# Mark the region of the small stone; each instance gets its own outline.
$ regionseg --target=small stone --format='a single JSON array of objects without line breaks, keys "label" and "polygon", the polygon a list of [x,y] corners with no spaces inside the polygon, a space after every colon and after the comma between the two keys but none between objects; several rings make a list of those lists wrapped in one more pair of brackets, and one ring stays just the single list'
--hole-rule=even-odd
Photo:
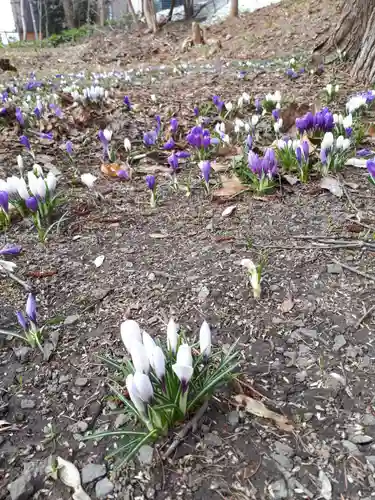
[{"label": "small stone", "polygon": [[357,445],[359,444],[361,445],[365,445],[371,443],[373,440],[374,439],[370,436],[368,436],[359,434],[351,437],[350,440],[353,443]]},{"label": "small stone", "polygon": [[296,373],[295,377],[297,382],[304,382],[307,376],[307,373],[304,369],[303,371]]},{"label": "small stone", "polygon": [[228,423],[232,426],[236,426],[239,422],[239,413],[236,411],[231,411],[228,415]]},{"label": "small stone", "polygon": [[22,475],[8,485],[7,488],[10,494],[11,500],[26,500],[30,498],[33,494],[34,488],[30,482],[29,482],[28,478]]},{"label": "small stone", "polygon": [[88,427],[88,423],[84,421],[79,421],[73,424],[68,427],[68,430],[73,433],[82,433],[86,431]]},{"label": "small stone", "polygon": [[69,326],[73,325],[78,322],[79,318],[79,315],[70,315],[65,318],[64,323],[65,326]]},{"label": "small stone", "polygon": [[110,494],[113,490],[114,489],[114,485],[108,478],[104,478],[97,482],[96,486],[95,487],[95,493],[97,498],[103,498]]},{"label": "small stone", "polygon": [[301,328],[297,331],[301,334],[309,338],[315,339],[316,337],[317,339],[318,334],[317,330],[312,330],[304,328]]},{"label": "small stone", "polygon": [[209,289],[205,286],[203,286],[199,291],[198,295],[198,299],[202,301],[203,301],[208,297],[210,293]]},{"label": "small stone", "polygon": [[222,439],[217,435],[213,433],[208,433],[204,438],[204,443],[209,446],[216,446],[218,447],[222,445],[223,443]]},{"label": "small stone", "polygon": [[272,458],[279,464],[283,467],[288,470],[292,470],[293,468],[293,461],[288,458],[287,456],[277,453],[271,453],[271,458]]},{"label": "small stone", "polygon": [[81,472],[82,484],[87,484],[92,482],[105,476],[107,471],[105,465],[101,464],[95,464],[91,463],[84,466]]},{"label": "small stone", "polygon": [[155,489],[150,487],[150,488],[147,489],[146,494],[146,498],[149,500],[150,500],[154,499],[155,495]]},{"label": "small stone", "polygon": [[75,380],[75,385],[79,387],[83,387],[87,385],[88,381],[88,379],[86,378],[80,377]]},{"label": "small stone", "polygon": [[25,399],[21,400],[21,405],[20,403],[21,409],[32,409],[34,408],[36,404],[35,401],[34,401],[30,399]]},{"label": "small stone", "polygon": [[19,423],[23,422],[25,418],[25,414],[23,412],[17,411],[14,416],[14,418],[15,422]]},{"label": "small stone", "polygon": [[18,360],[22,363],[27,361],[31,351],[31,348],[27,347],[28,346],[24,346],[19,348],[14,348],[13,350],[17,359]]},{"label": "small stone", "polygon": [[342,444],[345,449],[350,453],[353,455],[361,455],[361,453],[356,444],[355,444],[350,441],[346,440],[342,440]]},{"label": "small stone", "polygon": [[68,382],[70,379],[71,378],[70,375],[61,375],[59,378],[59,383],[62,384]]},{"label": "small stone", "polygon": [[366,456],[366,460],[373,466],[375,466],[375,455],[371,455],[373,456]]},{"label": "small stone", "polygon": [[344,346],[345,346],[346,342],[346,341],[345,337],[341,334],[335,336],[333,348],[334,351],[337,351]]},{"label": "small stone", "polygon": [[150,465],[152,464],[153,456],[153,449],[151,446],[147,445],[143,445],[139,450],[138,455],[139,462],[143,465]]},{"label": "small stone", "polygon": [[374,426],[375,424],[375,416],[371,414],[365,414],[362,419],[362,424],[366,426]]},{"label": "small stone", "polygon": [[117,416],[115,421],[114,424],[115,429],[117,429],[121,427],[126,423],[128,419],[126,415],[122,413]]},{"label": "small stone", "polygon": [[288,497],[288,490],[284,479],[279,479],[279,480],[272,482],[268,487],[269,492],[273,500],[278,500],[287,499]]},{"label": "small stone", "polygon": [[342,272],[342,266],[338,264],[328,264],[327,267],[327,272],[330,274],[341,274]]},{"label": "small stone", "polygon": [[151,281],[155,281],[156,278],[155,273],[151,272],[148,276],[148,279]]},{"label": "small stone", "polygon": [[288,445],[287,444],[280,441],[276,441],[274,444],[276,453],[281,454],[281,455],[284,454],[288,456],[288,457],[292,457],[295,455],[295,451]]}]

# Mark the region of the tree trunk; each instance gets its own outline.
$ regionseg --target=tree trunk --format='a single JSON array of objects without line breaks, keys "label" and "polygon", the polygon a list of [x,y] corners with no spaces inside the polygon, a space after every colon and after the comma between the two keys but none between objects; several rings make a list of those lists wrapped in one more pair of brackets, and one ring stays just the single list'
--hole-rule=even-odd
[{"label": "tree trunk", "polygon": [[127,0],[128,9],[130,12],[132,16],[135,23],[136,24],[138,23],[138,19],[133,5],[132,0]]},{"label": "tree trunk", "polygon": [[194,13],[194,1],[192,0],[184,0],[184,5],[185,19],[190,19],[193,17]]},{"label": "tree trunk", "polygon": [[97,0],[97,7],[98,23],[101,25],[99,26],[104,26],[105,22],[105,13],[104,0]]},{"label": "tree trunk", "polygon": [[197,45],[204,44],[204,39],[201,27],[200,27],[199,23],[195,22],[192,22],[192,39],[193,45]]},{"label": "tree trunk", "polygon": [[86,17],[86,24],[90,24],[91,18],[91,0],[87,0],[87,4]]},{"label": "tree trunk", "polygon": [[230,17],[238,17],[239,13],[238,4],[238,0],[231,0],[230,11]]},{"label": "tree trunk", "polygon": [[357,79],[372,82],[375,78],[375,2],[372,0],[352,0],[344,3],[340,19],[333,33],[321,44],[316,48],[314,52],[325,56],[332,61],[338,57],[340,51],[343,57],[352,62],[351,75]]},{"label": "tree trunk", "polygon": [[23,37],[23,41],[25,41],[27,36],[27,31],[25,18],[24,1],[25,0],[20,0],[20,14],[22,26]]},{"label": "tree trunk", "polygon": [[38,40],[38,34],[37,27],[34,10],[33,3],[33,1],[32,0],[28,0],[29,4],[29,7],[32,21],[34,33],[35,40]]},{"label": "tree trunk", "polygon": [[156,33],[157,29],[156,15],[155,10],[154,4],[154,0],[143,0],[143,5],[144,13],[147,25],[149,29],[153,31],[153,33]]},{"label": "tree trunk", "polygon": [[175,0],[171,0],[171,5],[170,9],[167,19],[167,20],[169,23],[172,19],[173,13],[175,5]]},{"label": "tree trunk", "polygon": [[45,23],[45,37],[48,38],[49,36],[49,14],[47,4],[47,0],[44,0],[44,5]]},{"label": "tree trunk", "polygon": [[72,0],[63,0],[63,7],[65,19],[67,25],[69,29],[71,29],[75,27],[75,23],[73,5]]}]

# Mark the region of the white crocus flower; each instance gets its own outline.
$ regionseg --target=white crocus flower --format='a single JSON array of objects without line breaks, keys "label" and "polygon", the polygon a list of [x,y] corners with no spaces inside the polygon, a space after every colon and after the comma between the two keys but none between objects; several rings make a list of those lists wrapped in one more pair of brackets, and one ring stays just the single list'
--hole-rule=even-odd
[{"label": "white crocus flower", "polygon": [[299,147],[301,147],[301,141],[296,139],[292,140],[294,141],[289,140],[288,145],[288,146],[293,148],[295,150]]},{"label": "white crocus flower", "polygon": [[283,122],[282,118],[279,118],[274,124],[274,129],[275,133],[279,133],[280,129],[282,128]]},{"label": "white crocus flower", "polygon": [[222,137],[222,139],[223,143],[228,144],[230,143],[230,138],[228,134],[224,134]]},{"label": "white crocus flower", "polygon": [[56,176],[52,173],[54,172],[50,172],[47,174],[46,181],[47,185],[49,192],[49,193],[53,193],[55,191],[57,183],[57,181]]},{"label": "white crocus flower", "polygon": [[7,191],[9,194],[9,195],[13,195],[18,193],[18,190],[19,178],[15,176],[12,176],[7,178],[7,184],[8,188]]},{"label": "white crocus flower", "polygon": [[176,363],[179,365],[187,366],[191,366],[192,368],[193,362],[191,348],[188,344],[181,344],[178,350],[177,354]]},{"label": "white crocus flower", "polygon": [[134,376],[131,374],[129,374],[126,379],[126,385],[129,395],[130,398],[135,407],[141,414],[145,414],[145,406],[142,400],[138,394],[134,384]]},{"label": "white crocus flower", "polygon": [[165,374],[165,358],[163,350],[158,346],[156,346],[153,351],[152,354],[152,363],[151,363],[157,377],[161,380],[162,380]]},{"label": "white crocus flower", "polygon": [[281,109],[281,104],[282,103],[278,102],[276,104],[276,109]]},{"label": "white crocus flower", "polygon": [[174,353],[176,353],[178,341],[178,335],[177,326],[173,318],[172,317],[169,321],[167,328],[167,339],[168,349],[172,351]]},{"label": "white crocus flower", "polygon": [[340,136],[336,139],[336,149],[340,149],[339,150],[343,149],[343,144],[344,138],[342,135]]},{"label": "white crocus flower", "polygon": [[207,322],[205,321],[204,321],[201,326],[200,331],[200,335],[199,339],[200,343],[200,351],[202,355],[206,358],[210,356],[211,352],[211,331],[209,326]]},{"label": "white crocus flower", "polygon": [[131,150],[131,143],[129,139],[127,138],[125,138],[124,141],[124,145],[125,151],[130,152]]},{"label": "white crocus flower", "polygon": [[335,124],[338,125],[342,125],[343,123],[343,118],[342,114],[333,114],[333,119]]},{"label": "white crocus flower", "polygon": [[35,175],[33,171],[29,171],[27,174],[29,188],[33,196],[38,196],[39,192],[38,191],[39,188],[38,179]]},{"label": "white crocus flower", "polygon": [[233,107],[233,106],[232,102],[227,102],[229,103],[225,103],[225,107],[228,112],[232,111]]},{"label": "white crocus flower", "polygon": [[140,327],[136,321],[128,319],[122,322],[120,329],[120,333],[123,344],[124,343],[125,347],[130,354],[131,352],[131,347],[134,342],[142,343],[142,339]]},{"label": "white crocus flower", "polygon": [[111,141],[113,131],[112,133],[112,131],[108,129],[104,129],[103,132],[103,134],[106,140],[109,142]]},{"label": "white crocus flower", "polygon": [[15,263],[3,260],[0,259],[0,271],[3,272],[13,272],[17,266]]},{"label": "white crocus flower", "polygon": [[327,84],[325,88],[326,92],[327,92],[328,96],[331,96],[333,91],[333,85],[331,84]]},{"label": "white crocus flower", "polygon": [[145,347],[142,343],[135,341],[131,342],[131,348],[130,352],[132,359],[133,364],[136,372],[139,372],[148,374],[150,370],[150,364]]},{"label": "white crocus flower", "polygon": [[349,138],[344,138],[342,146],[343,151],[344,151],[350,148],[351,143]]},{"label": "white crocus flower", "polygon": [[149,361],[152,367],[153,352],[156,347],[155,341],[152,338],[147,332],[143,331],[142,336],[144,348],[145,348]]},{"label": "white crocus flower", "polygon": [[295,58],[291,58],[293,59],[290,59],[289,63],[290,65],[294,65],[296,62]]},{"label": "white crocus flower", "polygon": [[85,185],[90,189],[92,189],[94,184],[97,179],[97,177],[96,177],[90,173],[86,173],[81,175],[81,182]]},{"label": "white crocus flower", "polygon": [[332,132],[326,132],[321,143],[321,149],[325,149],[325,150],[329,149],[333,146],[334,138]]},{"label": "white crocus flower", "polygon": [[137,393],[143,402],[147,403],[151,401],[153,397],[153,388],[150,380],[148,376],[143,373],[135,372],[133,379],[133,384],[135,387]]},{"label": "white crocus flower", "polygon": [[154,94],[150,95],[151,100],[154,102],[158,101],[157,100],[156,96],[157,95]]},{"label": "white crocus flower", "polygon": [[339,88],[340,88],[338,84],[336,84],[335,87],[335,93],[338,93],[339,92]]},{"label": "white crocus flower", "polygon": [[0,179],[0,193],[1,191],[4,192],[8,192],[9,188],[8,183],[5,181]]},{"label": "white crocus flower", "polygon": [[244,259],[241,261],[241,265],[245,267],[248,271],[250,275],[250,282],[253,289],[254,297],[256,298],[260,298],[261,294],[261,278],[260,273],[255,265],[251,259]]},{"label": "white crocus flower", "polygon": [[280,139],[277,141],[277,145],[278,149],[283,149],[288,147],[288,146],[287,142],[282,139]]},{"label": "white crocus flower", "polygon": [[180,365],[177,363],[172,365],[172,369],[179,379],[183,387],[185,388],[190,380],[193,374],[193,368],[190,366],[184,365]]},{"label": "white crocus flower", "polygon": [[24,169],[24,164],[23,159],[21,155],[18,155],[17,158],[17,162],[18,168],[21,174],[23,173]]},{"label": "white crocus flower", "polygon": [[18,186],[18,194],[23,200],[27,200],[30,197],[25,180],[22,177],[19,181]]},{"label": "white crocus flower", "polygon": [[40,176],[44,176],[43,170],[41,166],[40,165],[35,163],[33,166],[32,171],[33,172],[35,176],[39,177]]},{"label": "white crocus flower", "polygon": [[46,196],[47,188],[45,180],[41,177],[37,177],[37,195],[42,199],[44,199]]},{"label": "white crocus flower", "polygon": [[348,114],[350,115],[345,116],[345,118],[343,118],[342,124],[345,129],[351,128],[353,123],[352,114]]},{"label": "white crocus flower", "polygon": [[259,120],[259,116],[257,115],[252,115],[251,120],[251,125],[254,127],[258,124]]},{"label": "white crocus flower", "polygon": [[366,97],[365,97],[361,95],[357,95],[350,98],[346,105],[347,112],[350,114],[354,112],[363,106],[366,106]]}]

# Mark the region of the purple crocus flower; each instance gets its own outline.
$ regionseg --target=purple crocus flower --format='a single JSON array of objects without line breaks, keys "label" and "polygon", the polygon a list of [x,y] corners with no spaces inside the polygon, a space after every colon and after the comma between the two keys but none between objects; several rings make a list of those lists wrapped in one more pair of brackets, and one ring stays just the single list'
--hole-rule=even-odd
[{"label": "purple crocus flower", "polygon": [[73,145],[71,141],[67,141],[65,145],[66,150],[69,155],[72,156],[73,152]]},{"label": "purple crocus flower", "polygon": [[172,153],[168,158],[167,160],[169,165],[173,170],[177,170],[177,169],[179,166],[178,157],[176,153]]},{"label": "purple crocus flower", "polygon": [[26,149],[30,151],[31,149],[30,143],[28,137],[24,135],[23,135],[21,136],[20,137],[20,142]]},{"label": "purple crocus flower", "polygon": [[147,175],[145,179],[147,187],[152,191],[155,189],[156,181],[156,179],[154,175]]},{"label": "purple crocus flower", "polygon": [[203,135],[202,141],[202,145],[204,149],[208,149],[211,144],[211,137],[208,135]]},{"label": "purple crocus flower", "polygon": [[264,156],[264,162],[268,165],[270,170],[272,170],[272,171],[277,168],[277,162],[274,149],[271,148],[267,148],[267,149]]},{"label": "purple crocus flower", "polygon": [[241,70],[240,72],[239,70],[238,77],[240,79],[244,79],[245,75],[246,77],[247,72],[243,70]]},{"label": "purple crocus flower", "polygon": [[259,98],[257,98],[256,97],[254,105],[255,104],[256,111],[259,115],[262,112],[262,108]]},{"label": "purple crocus flower", "polygon": [[172,137],[163,145],[163,149],[168,150],[174,149],[175,145],[175,142]]},{"label": "purple crocus flower", "polygon": [[25,202],[27,209],[34,213],[37,211],[38,207],[38,202],[36,198],[37,197],[31,197],[27,199],[26,200]]},{"label": "purple crocus flower", "polygon": [[22,251],[22,247],[20,246],[14,246],[10,247],[7,247],[0,250],[0,255],[17,255]]},{"label": "purple crocus flower", "polygon": [[327,162],[327,151],[324,149],[322,149],[320,153],[320,158],[323,165],[324,163],[324,166]]},{"label": "purple crocus flower", "polygon": [[170,129],[172,133],[176,133],[176,132],[178,128],[178,120],[176,118],[172,118],[170,121]]},{"label": "purple crocus flower", "polygon": [[351,137],[353,132],[353,131],[352,127],[349,127],[345,129],[345,132],[347,137]]},{"label": "purple crocus flower", "polygon": [[253,143],[253,139],[252,135],[249,134],[246,139],[246,144],[250,152],[251,148],[252,150]]},{"label": "purple crocus flower", "polygon": [[301,146],[302,144],[302,150],[306,161],[308,161],[309,157],[309,145],[307,141],[305,140],[303,140]]},{"label": "purple crocus flower", "polygon": [[53,133],[51,132],[45,133],[41,132],[37,134],[41,139],[53,140]]},{"label": "purple crocus flower", "polygon": [[291,68],[289,68],[288,70],[287,68],[286,74],[289,78],[293,78],[294,76],[295,75],[296,75],[295,71]]},{"label": "purple crocus flower", "polygon": [[356,155],[360,157],[364,157],[369,156],[374,153],[369,149],[364,148],[366,149],[362,149],[358,151],[357,151]]},{"label": "purple crocus flower", "polygon": [[26,314],[29,319],[35,324],[36,324],[36,301],[34,295],[30,293],[27,300],[26,307]]},{"label": "purple crocus flower", "polygon": [[18,107],[16,107],[16,111],[15,112],[16,118],[19,123],[23,128],[24,125],[24,120],[22,112],[20,108]]},{"label": "purple crocus flower", "polygon": [[210,162],[207,159],[206,161],[202,161],[199,166],[200,166],[202,176],[206,183],[208,184],[210,176],[211,166]]},{"label": "purple crocus flower", "polygon": [[295,122],[297,130],[298,130],[299,134],[301,134],[301,135],[307,130],[306,123],[305,119],[303,117],[301,118],[296,118]]},{"label": "purple crocus flower", "polygon": [[278,109],[274,109],[272,112],[272,115],[275,121],[278,121],[280,114]]},{"label": "purple crocus flower", "polygon": [[60,107],[53,103],[52,102],[49,106],[50,108],[58,118],[62,118],[63,116],[63,115],[62,111]]},{"label": "purple crocus flower", "polygon": [[37,107],[34,108],[34,113],[37,119],[40,119],[42,114],[42,112],[41,108],[37,106]]},{"label": "purple crocus flower", "polygon": [[299,145],[296,149],[296,157],[299,164],[300,166],[302,162],[302,150],[300,146]]},{"label": "purple crocus flower", "polygon": [[5,115],[7,111],[5,107],[1,108],[0,109],[0,115]]},{"label": "purple crocus flower", "polygon": [[182,159],[183,159],[187,158],[191,156],[189,152],[185,151],[179,151],[175,153],[177,158]]},{"label": "purple crocus flower", "polygon": [[217,108],[217,109],[220,114],[224,106],[224,101],[223,101],[216,95],[214,95],[212,99],[213,103]]},{"label": "purple crocus flower", "polygon": [[119,171],[118,169],[117,176],[122,179],[127,180],[129,179],[129,175],[127,171],[123,169],[120,169]]},{"label": "purple crocus flower", "polygon": [[26,330],[27,330],[28,326],[27,322],[22,312],[18,311],[17,313],[16,311],[16,315],[18,322],[23,329]]},{"label": "purple crocus flower", "polygon": [[131,110],[132,109],[132,105],[129,97],[127,96],[125,96],[123,100],[124,104],[127,106],[128,110]]},{"label": "purple crocus flower", "polygon": [[144,144],[148,147],[155,145],[157,140],[157,132],[153,130],[152,131],[144,132],[143,136],[143,140]]},{"label": "purple crocus flower", "polygon": [[371,177],[373,177],[375,180],[375,157],[374,159],[368,160],[367,159],[366,166]]},{"label": "purple crocus flower", "polygon": [[194,108],[194,113],[195,117],[198,117],[199,115],[199,108],[200,107],[196,106]]},{"label": "purple crocus flower", "polygon": [[9,196],[8,192],[4,191],[0,191],[0,208],[7,214],[9,211]]},{"label": "purple crocus flower", "polygon": [[157,123],[157,124],[156,128],[157,134],[159,134],[161,127],[161,118],[158,114],[157,116],[156,114],[155,119]]}]

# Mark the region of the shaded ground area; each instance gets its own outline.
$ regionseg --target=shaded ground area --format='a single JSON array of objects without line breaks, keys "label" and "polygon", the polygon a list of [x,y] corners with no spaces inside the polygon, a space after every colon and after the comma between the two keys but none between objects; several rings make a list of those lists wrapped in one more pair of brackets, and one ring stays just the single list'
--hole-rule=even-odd
[{"label": "shaded ground area", "polygon": [[[112,428],[119,413],[105,386],[106,370],[96,356],[107,352],[122,357],[125,353],[119,337],[119,325],[126,316],[136,318],[151,334],[164,336],[169,315],[174,315],[193,339],[204,317],[212,326],[216,342],[225,345],[239,339],[245,382],[240,390],[290,418],[294,428],[290,433],[261,418],[253,417],[235,405],[230,391],[213,400],[202,424],[168,462],[160,463],[161,448],[154,452],[154,466],[149,466],[149,455],[120,474],[110,474],[115,489],[103,498],[283,499],[306,498],[369,499],[374,489],[374,350],[375,316],[363,316],[373,303],[375,274],[374,253],[359,245],[375,232],[374,194],[363,170],[348,167],[343,173],[346,193],[338,199],[312,182],[305,186],[282,186],[273,197],[258,200],[246,193],[222,204],[207,199],[201,189],[194,189],[190,198],[168,192],[168,175],[160,174],[161,205],[155,210],[149,209],[143,178],[149,164],[135,170],[131,183],[121,183],[101,177],[98,185],[101,201],[74,181],[76,173],[55,143],[38,150],[38,161],[47,168],[55,167],[61,173],[69,222],[44,246],[37,244],[31,227],[18,223],[0,239],[0,247],[7,242],[22,244],[24,252],[17,260],[19,274],[36,288],[39,317],[49,321],[48,331],[58,339],[57,348],[47,363],[38,352],[17,348],[14,340],[3,341],[0,356],[0,418],[12,423],[11,431],[0,432],[0,499],[10,499],[6,487],[34,462],[34,477],[43,483],[35,498],[72,498],[67,488],[44,477],[44,460],[55,453],[74,462],[80,469],[91,462],[103,464],[110,442],[81,442],[81,435],[88,430]],[[287,80],[281,65],[249,68],[245,80],[237,79],[237,70],[225,64],[232,59],[271,59],[310,49],[335,16],[335,4],[285,2],[211,29],[223,39],[222,63],[204,71],[142,79],[140,87],[123,86],[135,102],[141,102],[151,122],[156,111],[167,117],[174,112],[186,126],[194,105],[216,94],[235,101],[243,90],[256,97],[279,88],[288,100],[312,106],[320,102],[322,87],[333,79],[329,68],[320,76],[306,74],[296,81]],[[119,67],[144,61],[161,62],[182,56],[177,49],[187,30],[182,24],[169,27],[156,37],[132,35],[128,40],[115,33],[68,50],[64,48],[33,54],[11,52],[16,65],[46,71],[46,61],[54,72],[67,68],[100,67],[109,70],[120,60]],[[111,126],[115,140],[139,140],[140,123],[117,110],[84,118],[75,138],[79,158],[77,171],[99,174],[100,152],[95,140],[98,127]],[[13,282],[3,279],[0,287],[0,328],[15,328],[14,310],[24,308],[25,292]],[[246,257],[265,261],[264,297],[255,302],[239,260]],[[2,131],[0,176],[11,175],[19,152],[15,130]],[[334,68],[336,80],[344,85],[333,107],[340,109],[357,86],[348,81],[345,67]],[[236,203],[236,209],[228,219],[221,216],[225,207]],[[283,120],[293,122],[299,111],[289,109]],[[99,255],[106,256],[103,265],[96,269],[92,261]],[[95,498],[95,481],[83,487]],[[150,54],[149,39],[158,49]],[[186,57],[195,59],[200,52],[192,52]]]}]

